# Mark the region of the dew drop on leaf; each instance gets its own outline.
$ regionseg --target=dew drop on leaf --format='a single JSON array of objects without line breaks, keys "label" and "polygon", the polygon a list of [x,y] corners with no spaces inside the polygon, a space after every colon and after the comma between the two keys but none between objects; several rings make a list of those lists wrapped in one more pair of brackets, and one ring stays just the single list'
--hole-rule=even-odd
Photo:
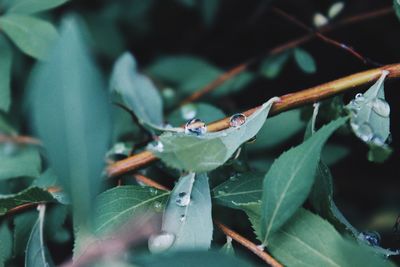
[{"label": "dew drop on leaf", "polygon": [[175,240],[175,235],[173,234],[164,232],[158,235],[151,235],[148,241],[148,247],[151,253],[159,253],[164,251],[171,247],[173,243]]},{"label": "dew drop on leaf", "polygon": [[150,187],[149,190],[150,194],[154,196],[157,195],[158,191],[157,189]]},{"label": "dew drop on leaf", "polygon": [[390,107],[388,103],[383,99],[379,98],[375,98],[372,102],[372,110],[377,114],[382,117],[389,117],[390,113]]},{"label": "dew drop on leaf", "polygon": [[242,125],[246,122],[246,118],[247,119],[245,115],[241,113],[237,113],[237,114],[232,115],[230,119],[230,126],[236,128],[240,127]]},{"label": "dew drop on leaf", "polygon": [[182,214],[180,217],[180,221],[183,222],[186,220],[186,216]]},{"label": "dew drop on leaf", "polygon": [[163,206],[161,202],[155,201],[157,202],[154,202],[153,206],[155,211],[158,212],[160,212],[161,211]]},{"label": "dew drop on leaf", "polygon": [[374,231],[367,231],[359,234],[359,239],[360,239],[366,242],[368,245],[373,246],[379,246],[381,238],[380,237],[379,233],[378,233]]},{"label": "dew drop on leaf", "polygon": [[185,120],[189,120],[194,119],[197,114],[197,110],[195,105],[193,104],[187,104],[181,107],[181,112],[182,118],[184,118]]},{"label": "dew drop on leaf", "polygon": [[185,206],[189,205],[190,201],[190,195],[185,192],[180,192],[177,197],[175,202],[176,202],[177,205],[183,207],[187,207]]},{"label": "dew drop on leaf", "polygon": [[198,119],[190,119],[186,124],[184,128],[185,134],[189,134],[202,135],[206,133],[207,132],[207,128],[205,123],[202,120]]}]

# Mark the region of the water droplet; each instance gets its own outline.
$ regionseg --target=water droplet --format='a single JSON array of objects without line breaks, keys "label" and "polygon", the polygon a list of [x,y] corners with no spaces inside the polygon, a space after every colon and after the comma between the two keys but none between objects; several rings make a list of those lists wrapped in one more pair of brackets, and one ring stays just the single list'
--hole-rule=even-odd
[{"label": "water droplet", "polygon": [[363,96],[363,94],[361,93],[357,93],[355,97],[355,99],[361,99]]},{"label": "water droplet", "polygon": [[207,132],[207,128],[205,123],[202,120],[198,119],[190,119],[186,124],[184,128],[185,133],[188,134],[202,135],[206,133]]},{"label": "water droplet", "polygon": [[230,121],[230,126],[236,128],[238,128],[245,123],[247,118],[246,117],[245,115],[241,113],[238,113],[231,116]]},{"label": "water droplet", "polygon": [[376,135],[372,137],[371,140],[372,143],[377,146],[382,146],[386,143],[385,142],[380,136]]},{"label": "water droplet", "polygon": [[190,120],[194,118],[197,114],[197,109],[195,105],[193,104],[187,104],[181,107],[181,112],[182,118],[184,118],[186,120]]},{"label": "water droplet", "polygon": [[379,246],[381,238],[378,232],[372,231],[367,231],[359,234],[359,238],[364,241],[371,246]]},{"label": "water droplet", "polygon": [[167,87],[162,90],[162,95],[165,97],[163,98],[170,99],[175,97],[175,91],[171,88]]},{"label": "water droplet", "polygon": [[327,18],[323,15],[319,13],[316,13],[313,18],[313,22],[315,27],[321,27],[325,25],[329,22]]},{"label": "water droplet", "polygon": [[226,195],[227,193],[224,191],[218,191],[218,194],[222,196]]},{"label": "water droplet", "polygon": [[148,241],[148,247],[151,253],[159,253],[164,251],[171,247],[173,243],[175,240],[175,235],[173,234],[164,232],[158,235],[151,235]]},{"label": "water droplet", "polygon": [[235,176],[232,176],[228,179],[233,182],[234,182],[238,180],[239,179]]},{"label": "water droplet", "polygon": [[390,113],[390,107],[388,103],[383,99],[379,98],[375,98],[372,102],[372,110],[377,114],[380,116],[385,117],[389,117]]},{"label": "water droplet", "polygon": [[154,145],[154,149],[159,152],[163,152],[164,148],[164,146],[161,141],[156,141],[158,142]]},{"label": "water droplet", "polygon": [[190,202],[190,195],[185,192],[180,192],[177,197],[176,200],[176,204],[179,206],[183,207],[187,206]]},{"label": "water droplet", "polygon": [[158,190],[152,187],[150,187],[149,190],[150,194],[153,196],[157,195],[158,191]]},{"label": "water droplet", "polygon": [[154,202],[153,206],[155,211],[158,212],[162,211],[163,206],[161,202],[155,201],[157,202]]},{"label": "water droplet", "polygon": [[186,216],[182,214],[180,217],[180,221],[183,222],[186,220]]},{"label": "water droplet", "polygon": [[260,251],[264,251],[265,247],[265,245],[263,244],[259,244],[261,245],[257,245],[257,249],[262,250]]},{"label": "water droplet", "polygon": [[365,142],[367,142],[371,140],[373,136],[373,132],[372,129],[368,123],[364,123],[358,127],[356,131],[357,134],[359,138],[363,140]]}]

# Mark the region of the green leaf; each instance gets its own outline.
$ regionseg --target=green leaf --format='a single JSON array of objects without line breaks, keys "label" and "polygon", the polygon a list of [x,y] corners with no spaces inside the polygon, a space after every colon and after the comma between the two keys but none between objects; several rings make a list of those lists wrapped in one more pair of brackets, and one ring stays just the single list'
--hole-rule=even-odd
[{"label": "green leaf", "polygon": [[192,250],[196,249],[200,250],[209,248],[212,240],[213,230],[213,226],[211,214],[211,202],[210,191],[208,182],[208,178],[206,174],[199,174],[191,173],[180,178],[171,193],[171,195],[164,213],[163,219],[162,230],[167,233],[175,235],[175,239],[172,245],[171,249],[176,250]]},{"label": "green leaf", "polygon": [[14,224],[13,238],[14,242],[13,247],[13,255],[18,256],[25,254],[25,251],[27,244],[28,239],[30,235],[31,230],[37,219],[37,212],[33,209],[22,213],[16,214],[15,213],[13,225]]},{"label": "green leaf", "polygon": [[232,238],[231,238],[227,236],[227,240],[223,247],[220,249],[220,253],[221,252],[227,255],[233,255],[231,256],[235,255],[235,253],[232,243]]},{"label": "green leaf", "polygon": [[297,49],[294,49],[294,57],[297,64],[300,68],[302,70],[306,73],[315,73],[316,71],[316,64],[312,56],[308,52],[303,49],[299,48],[295,48]]},{"label": "green leaf", "polygon": [[200,119],[206,123],[210,123],[226,117],[223,111],[209,104],[203,103],[197,103],[193,104],[187,104],[178,108],[171,113],[167,118],[168,122],[174,126],[180,126],[184,124],[189,120],[196,118]]},{"label": "green leaf", "polygon": [[117,229],[137,218],[149,212],[157,212],[161,211],[165,203],[170,192],[154,189],[155,188],[136,186],[119,186],[104,192],[99,195],[96,201],[95,222],[95,228],[97,233],[106,233]]},{"label": "green leaf", "polygon": [[[175,56],[163,57],[155,62],[149,67],[148,72],[153,76],[178,88],[178,92],[182,98],[189,95],[210,83],[225,72],[200,58],[188,55],[180,55]],[[218,97],[238,91],[247,85],[255,76],[248,72],[244,72],[225,82],[210,93],[211,96]]]},{"label": "green leaf", "polygon": [[260,70],[262,74],[271,79],[276,78],[281,72],[285,64],[288,60],[291,53],[287,51],[276,55],[268,56],[261,64],[261,68]]},{"label": "green leaf", "polygon": [[239,127],[231,127],[223,131],[209,133],[199,136],[191,135],[183,133],[165,133],[160,136],[159,141],[162,145],[162,149],[158,149],[154,146],[149,147],[160,159],[168,165],[175,168],[180,169],[197,172],[203,172],[212,170],[220,166],[228,160],[238,148],[243,143],[255,136],[264,123],[271,107],[278,98],[273,98],[265,103],[251,115],[247,118],[245,123]]},{"label": "green leaf", "polygon": [[270,240],[269,251],[282,263],[286,266],[347,266],[393,266],[388,260],[380,257],[375,254],[368,248],[352,242],[352,241],[343,239],[335,229],[327,222],[308,211],[300,209],[292,219],[282,228],[272,235]]},{"label": "green leaf", "polygon": [[0,27],[16,45],[20,49],[26,54],[39,59],[43,59],[47,56],[49,49],[58,36],[56,29],[49,23],[41,19],[28,16],[13,14],[10,14],[0,17]]},{"label": "green leaf", "polygon": [[33,147],[19,147],[12,144],[7,144],[0,145],[0,180],[5,179],[27,176],[25,177],[36,177],[40,175],[41,167],[41,162],[40,155],[37,149]]},{"label": "green leaf", "polygon": [[163,105],[161,97],[158,91],[150,79],[143,75],[138,73],[137,68],[137,64],[133,56],[129,53],[125,53],[115,62],[111,80],[111,89],[114,90],[121,95],[125,104],[132,110],[139,120],[139,123],[154,127],[162,127],[163,121]]},{"label": "green leaf", "polygon": [[326,141],[335,130],[346,122],[348,118],[340,118],[323,127],[307,140],[301,144],[282,154],[273,164],[264,179],[262,203],[262,231],[264,239],[263,243],[267,244],[270,235],[282,226],[295,212],[303,203],[308,195],[314,182],[315,172],[320,158],[320,154],[323,146]]},{"label": "green leaf", "polygon": [[92,209],[92,201],[100,188],[101,182],[101,176],[104,166],[104,156],[107,151],[110,133],[109,102],[98,71],[90,56],[79,28],[79,24],[72,16],[63,21],[61,28],[61,36],[51,53],[47,61],[39,64],[33,72],[29,90],[31,94],[32,119],[35,129],[47,150],[50,164],[60,181],[66,193],[71,196],[74,219],[74,223],[87,225]]},{"label": "green leaf", "polygon": [[0,241],[1,239],[0,246],[0,267],[4,267],[7,260],[11,257],[12,253],[12,247],[13,243],[12,236],[11,232],[8,226],[6,221],[0,224]]},{"label": "green leaf", "polygon": [[358,94],[355,99],[350,102],[347,106],[351,114],[351,126],[353,131],[356,135],[358,137],[365,142],[383,146],[390,134],[390,105],[385,101],[384,88],[384,80],[389,73],[390,72],[384,71],[378,81],[363,94]]},{"label": "green leaf", "polygon": [[8,112],[9,108],[11,104],[11,79],[12,53],[12,49],[8,44],[6,39],[0,36],[0,59],[1,57],[0,64],[0,110]]},{"label": "green leaf", "polygon": [[200,5],[200,9],[203,20],[205,25],[208,27],[212,26],[212,24],[214,21],[219,7],[221,3],[221,1],[219,0],[204,0],[199,3]]},{"label": "green leaf", "polygon": [[11,5],[7,11],[7,13],[29,14],[37,13],[40,12],[54,8],[63,4],[69,0],[14,0]]},{"label": "green leaf", "polygon": [[369,144],[369,149],[368,154],[367,156],[369,161],[370,161],[378,163],[382,163],[388,159],[392,154],[393,153],[393,149],[386,145],[382,146],[380,145],[376,145],[372,143],[373,144]]},{"label": "green leaf", "polygon": [[0,195],[0,215],[4,215],[10,210],[16,207],[27,204],[32,204],[32,205],[46,202],[50,202],[54,201],[52,194],[37,187],[30,187],[16,194]]},{"label": "green leaf", "polygon": [[341,144],[327,143],[323,148],[321,157],[324,163],[329,166],[333,165],[339,162],[348,156],[351,152],[349,148]]},{"label": "green leaf", "polygon": [[305,123],[301,119],[301,109],[294,109],[280,114],[276,116],[267,119],[260,131],[257,134],[257,138],[255,143],[248,145],[248,149],[251,151],[256,151],[263,150],[277,146],[283,143],[294,136],[298,133],[305,127]]},{"label": "green leaf", "polygon": [[205,266],[210,267],[249,267],[254,266],[239,257],[224,254],[224,253],[214,251],[210,251],[183,251],[165,254],[147,255],[135,257],[134,261],[135,265],[139,266],[148,267],[165,267],[178,266],[203,267]]},{"label": "green leaf", "polygon": [[400,1],[398,0],[393,0],[393,6],[396,14],[399,19],[400,19]]},{"label": "green leaf", "polygon": [[54,265],[49,255],[48,249],[45,245],[44,240],[44,225],[45,205],[39,207],[39,216],[37,220],[32,229],[27,245],[25,257],[25,267],[41,267],[46,266],[50,267]]},{"label": "green leaf", "polygon": [[263,175],[260,173],[247,172],[245,173],[239,173],[231,177],[223,183],[217,186],[213,190],[213,200],[215,200],[217,204],[233,208],[240,208],[241,206],[253,204],[260,204],[262,195],[262,191]]}]

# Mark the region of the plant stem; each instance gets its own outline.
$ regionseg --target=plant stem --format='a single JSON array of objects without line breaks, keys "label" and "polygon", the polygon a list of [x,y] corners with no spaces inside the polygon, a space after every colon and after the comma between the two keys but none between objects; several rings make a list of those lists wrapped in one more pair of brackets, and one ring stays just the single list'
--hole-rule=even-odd
[{"label": "plant stem", "polygon": [[37,145],[41,145],[41,143],[39,140],[32,137],[26,136],[12,136],[4,135],[0,134],[0,143],[6,143],[11,142],[9,143],[24,144]]},{"label": "plant stem", "polygon": [[[212,91],[225,82],[246,70],[252,65],[257,62],[261,58],[265,56],[269,56],[276,55],[285,51],[293,48],[303,44],[311,40],[316,37],[316,33],[312,32],[308,34],[296,39],[290,41],[284,44],[278,46],[261,55],[255,57],[232,68],[218,77],[210,83],[205,86],[192,94],[181,102],[181,105],[196,101],[206,94]],[[345,26],[381,16],[387,15],[393,13],[393,8],[390,6],[382,9],[370,12],[355,15],[344,19],[339,21],[332,25],[328,25],[320,28],[318,33],[327,33]]]},{"label": "plant stem", "polygon": [[[330,82],[297,92],[284,95],[280,97],[282,101],[274,103],[270,111],[270,115],[275,115],[287,110],[308,104],[317,102],[352,89],[355,87],[371,83],[377,80],[384,69],[390,72],[387,78],[396,78],[400,77],[400,63],[397,64],[389,65],[382,67],[361,72],[338,79]],[[118,161],[109,166],[107,170],[110,177],[117,176],[144,166],[158,159],[149,151],[144,151],[120,161]],[[210,132],[220,131],[229,127],[229,123],[230,117],[228,117],[210,124],[207,127]],[[258,107],[255,107],[244,112],[243,113],[247,116],[251,115]]]}]

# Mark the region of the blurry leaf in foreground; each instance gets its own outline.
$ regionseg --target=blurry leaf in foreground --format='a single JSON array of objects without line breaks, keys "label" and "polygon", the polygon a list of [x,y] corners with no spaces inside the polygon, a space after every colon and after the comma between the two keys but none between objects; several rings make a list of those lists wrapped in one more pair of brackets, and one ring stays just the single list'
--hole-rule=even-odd
[{"label": "blurry leaf in foreground", "polygon": [[21,147],[15,144],[9,143],[0,144],[0,180],[21,177],[36,177],[40,175],[41,167],[41,160],[40,155],[38,151],[35,147]]},{"label": "blurry leaf in foreground", "polygon": [[7,41],[3,36],[0,36],[0,59],[1,57],[0,64],[0,110],[7,112],[11,104],[11,78],[12,72],[11,74],[12,58],[12,50]]},{"label": "blurry leaf in foreground", "polygon": [[7,11],[7,13],[29,14],[37,13],[43,11],[54,8],[68,1],[69,0],[13,0],[11,5]]},{"label": "blurry leaf in foreground", "polygon": [[145,125],[159,128],[162,127],[163,121],[163,105],[161,97],[157,89],[149,78],[137,72],[137,63],[133,56],[129,53],[125,53],[115,62],[111,80],[111,90],[114,90],[121,95],[124,102],[128,108],[132,110],[137,117],[140,123]]},{"label": "blurry leaf in foreground", "polygon": [[262,231],[264,238],[263,244],[267,245],[271,234],[280,228],[296,211],[303,203],[306,199],[314,182],[315,172],[320,159],[320,155],[323,145],[336,129],[345,123],[348,118],[340,118],[324,126],[308,139],[301,144],[283,153],[273,164],[264,179],[262,203]]},{"label": "blurry leaf in foreground", "polygon": [[300,48],[295,48],[294,51],[294,57],[296,62],[300,68],[302,70],[306,73],[315,73],[316,71],[316,64],[314,58],[311,56],[312,55],[305,50]]},{"label": "blurry leaf in foreground", "polygon": [[398,18],[400,19],[400,4],[399,0],[393,0],[393,7]]},{"label": "blurry leaf in foreground", "polygon": [[0,225],[0,267],[2,267],[6,266],[5,263],[12,255],[12,251],[13,239],[12,234],[8,226],[6,221],[3,221]]},{"label": "blurry leaf in foreground", "polygon": [[45,59],[48,53],[48,51],[56,40],[58,36],[57,32],[53,25],[41,19],[23,15],[9,14],[4,16],[0,17],[0,27],[2,30],[16,45],[20,49],[26,54],[39,59]]},{"label": "blurry leaf in foreground", "polygon": [[77,225],[84,224],[87,229],[92,207],[92,200],[99,190],[106,151],[108,146],[110,128],[109,111],[109,105],[101,78],[96,67],[89,55],[76,18],[70,17],[63,21],[61,28],[61,36],[57,43],[50,53],[47,61],[39,64],[33,72],[30,84],[31,96],[32,120],[35,128],[47,151],[51,167],[59,179],[65,191],[71,196],[73,208],[74,221]]}]

